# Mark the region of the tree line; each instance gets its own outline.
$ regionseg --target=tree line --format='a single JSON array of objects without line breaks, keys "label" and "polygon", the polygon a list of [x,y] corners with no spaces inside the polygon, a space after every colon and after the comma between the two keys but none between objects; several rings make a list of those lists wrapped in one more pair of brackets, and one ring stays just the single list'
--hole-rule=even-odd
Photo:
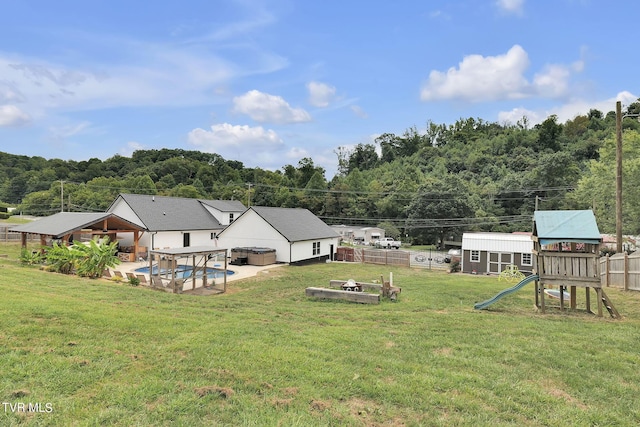
[{"label": "tree line", "polygon": [[[0,153],[0,204],[15,206],[24,214],[45,216],[61,211],[105,211],[120,192],[209,199],[239,200],[248,205],[308,208],[327,223],[378,226],[384,228],[389,236],[424,244],[459,238],[464,231],[530,231],[533,209],[593,209],[602,232],[615,233],[615,111],[606,113],[593,109],[561,124],[555,114],[532,127],[525,116],[515,124],[503,124],[471,118],[461,119],[450,125],[427,122],[425,129],[409,128],[401,135],[383,133],[372,143],[336,149],[338,173],[328,181],[325,170],[308,157],[275,171],[245,167],[242,162],[226,160],[217,154],[177,149],[138,150],[130,158],[116,155],[106,160],[69,161]],[[630,117],[623,120],[624,233],[640,235],[640,122]],[[637,115],[640,111],[640,102],[628,106],[622,114]]]}]

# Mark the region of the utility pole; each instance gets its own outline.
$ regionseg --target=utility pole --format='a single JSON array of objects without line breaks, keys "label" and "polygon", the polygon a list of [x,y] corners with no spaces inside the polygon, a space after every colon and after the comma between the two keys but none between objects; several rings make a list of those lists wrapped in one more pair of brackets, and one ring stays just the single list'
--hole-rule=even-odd
[{"label": "utility pole", "polygon": [[617,101],[616,104],[616,253],[622,253],[622,120],[621,101]]},{"label": "utility pole", "polygon": [[64,186],[63,188],[64,181],[60,179],[60,183],[61,187],[60,186],[61,191],[60,195],[61,205],[61,212],[64,212]]},{"label": "utility pole", "polygon": [[622,127],[622,122],[625,117],[640,117],[640,114],[632,114],[628,113],[622,116],[622,110],[621,101],[617,101],[616,104],[616,252],[620,254],[623,250],[622,217],[622,158],[623,154]]},{"label": "utility pole", "polygon": [[245,184],[248,186],[247,203],[247,207],[248,209],[251,205],[251,188],[252,184],[250,183]]}]

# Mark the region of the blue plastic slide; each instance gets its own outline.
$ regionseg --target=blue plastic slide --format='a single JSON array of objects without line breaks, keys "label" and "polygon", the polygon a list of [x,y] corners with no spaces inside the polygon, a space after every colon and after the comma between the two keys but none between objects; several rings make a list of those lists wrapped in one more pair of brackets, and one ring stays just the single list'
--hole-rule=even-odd
[{"label": "blue plastic slide", "polygon": [[487,308],[487,307],[503,297],[517,291],[526,285],[531,282],[539,279],[538,275],[533,274],[527,277],[512,287],[503,290],[493,297],[485,301],[474,304],[474,308],[478,310]]}]

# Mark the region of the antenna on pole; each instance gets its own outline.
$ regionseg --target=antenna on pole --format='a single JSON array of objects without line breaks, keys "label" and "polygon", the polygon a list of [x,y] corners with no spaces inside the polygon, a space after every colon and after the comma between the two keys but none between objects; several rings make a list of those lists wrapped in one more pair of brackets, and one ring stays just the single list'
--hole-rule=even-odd
[{"label": "antenna on pole", "polygon": [[248,209],[251,205],[251,188],[252,184],[250,183],[246,183],[247,187],[248,185],[247,203],[247,207]]},{"label": "antenna on pole", "polygon": [[63,187],[64,181],[62,180],[60,180],[60,192],[61,208],[61,212],[64,212],[64,185]]}]

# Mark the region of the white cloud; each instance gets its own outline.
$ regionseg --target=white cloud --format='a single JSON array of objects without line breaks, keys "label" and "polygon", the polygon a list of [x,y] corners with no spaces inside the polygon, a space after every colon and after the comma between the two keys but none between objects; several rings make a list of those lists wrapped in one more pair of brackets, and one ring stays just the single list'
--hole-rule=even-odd
[{"label": "white cloud", "polygon": [[252,90],[243,95],[233,99],[234,106],[232,112],[246,114],[254,120],[262,123],[267,122],[281,124],[307,122],[311,120],[310,115],[303,109],[297,108],[293,108],[281,97],[263,93],[257,90]]},{"label": "white cloud", "polygon": [[289,149],[285,155],[286,158],[290,160],[294,160],[298,161],[306,157],[310,157],[309,151],[303,148],[297,147],[293,147]]},{"label": "white cloud", "polygon": [[514,45],[506,54],[494,56],[471,55],[464,57],[457,68],[451,67],[446,73],[434,70],[430,74],[428,81],[423,85],[421,92],[421,100],[426,101],[449,99],[476,102],[520,99],[532,97],[555,98],[561,98],[570,94],[570,77],[584,69],[584,63],[581,59],[569,65],[551,64],[545,66],[542,71],[535,74],[530,83],[525,76],[525,72],[529,66],[529,58],[525,50],[520,45]]},{"label": "white cloud", "polygon": [[27,123],[31,120],[30,116],[19,108],[14,105],[0,105],[0,127],[16,127]]},{"label": "white cloud", "polygon": [[[253,44],[238,44],[218,50],[205,40],[201,42],[193,41],[171,44],[141,41],[129,38],[68,31],[61,36],[62,41],[78,49],[90,45],[91,52],[87,52],[86,57],[94,56],[98,59],[87,62],[68,63],[52,61],[43,56],[36,57],[0,52],[0,105],[21,102],[21,109],[37,120],[53,112],[80,111],[124,107],[151,106],[189,106],[206,105],[229,100],[229,93],[220,93],[220,88],[225,88],[236,78],[273,72],[287,66],[287,60]],[[109,58],[108,62],[99,58]]]},{"label": "white cloud", "polygon": [[536,94],[543,97],[554,98],[562,97],[568,93],[569,86],[568,83],[571,73],[567,67],[559,65],[549,65],[545,67],[544,71],[535,75],[533,81],[534,90]]},{"label": "white cloud", "polygon": [[505,13],[520,15],[522,15],[524,11],[524,0],[497,0],[495,3],[498,8]]},{"label": "white cloud", "polygon": [[323,108],[328,106],[333,100],[335,96],[336,92],[336,88],[327,84],[313,81],[307,84],[307,88],[309,92],[309,102],[314,106]]},{"label": "white cloud", "polygon": [[232,75],[231,66],[215,58],[204,59],[182,54],[174,56],[168,54],[140,53],[148,60],[146,65],[106,66],[99,73],[87,67],[70,67],[63,65],[53,64],[37,59],[0,57],[0,75],[12,82],[15,90],[10,91],[0,91],[2,98],[19,96],[24,108],[35,116],[41,116],[52,110],[69,111],[149,105],[196,105],[211,101],[213,97],[211,88],[227,80]]},{"label": "white cloud", "polygon": [[368,118],[368,115],[360,106],[356,105],[351,105],[350,108],[354,114],[361,118],[365,119]]},{"label": "white cloud", "polygon": [[523,108],[515,108],[510,111],[503,111],[498,114],[498,119],[500,123],[506,122],[513,124],[517,123],[524,116],[526,116],[531,126],[541,123],[551,115],[555,114],[558,118],[558,122],[563,123],[574,118],[579,115],[586,115],[592,108],[600,111],[605,115],[611,111],[615,111],[615,105],[617,100],[621,101],[623,105],[628,105],[636,101],[639,97],[627,91],[619,93],[616,97],[597,101],[576,100],[547,109],[534,110]]},{"label": "white cloud", "polygon": [[138,142],[134,141],[130,141],[125,145],[127,146],[119,150],[119,154],[126,157],[130,157],[133,153],[133,152],[146,149],[146,147],[142,144]]},{"label": "white cloud", "polygon": [[188,135],[188,142],[193,145],[198,147],[204,151],[211,152],[221,153],[221,151],[234,152],[234,150],[243,151],[255,154],[254,150],[259,151],[261,150],[268,151],[280,148],[284,144],[276,132],[270,129],[266,131],[262,126],[252,127],[245,125],[233,125],[226,123],[212,125],[210,131],[199,128],[192,130]]},{"label": "white cloud", "polygon": [[91,123],[86,121],[74,125],[56,126],[49,127],[49,133],[51,138],[56,140],[65,139],[85,132],[91,125]]},{"label": "white cloud", "polygon": [[0,103],[17,103],[24,102],[24,97],[17,89],[14,84],[11,84],[7,82],[0,82]]},{"label": "white cloud", "polygon": [[423,86],[421,93],[421,99],[425,101],[444,99],[459,99],[471,101],[479,101],[523,98],[527,96],[528,84],[522,73],[529,67],[528,55],[520,45],[514,45],[506,54],[495,56],[468,55],[459,64],[458,68],[450,68],[446,73],[434,70],[430,74],[428,82]]},{"label": "white cloud", "polygon": [[498,115],[498,122],[500,123],[515,124],[522,120],[525,116],[529,127],[540,123],[545,120],[548,116],[543,112],[538,112],[534,111],[524,108],[515,108],[510,111],[500,112]]},{"label": "white cloud", "polygon": [[270,129],[266,130],[262,126],[252,127],[245,125],[233,125],[226,123],[212,125],[210,130],[197,128],[188,133],[188,143],[194,146],[199,150],[205,152],[217,153],[227,160],[238,160],[251,167],[259,167],[272,170],[279,169],[282,165],[283,152],[285,145],[276,132]]}]

